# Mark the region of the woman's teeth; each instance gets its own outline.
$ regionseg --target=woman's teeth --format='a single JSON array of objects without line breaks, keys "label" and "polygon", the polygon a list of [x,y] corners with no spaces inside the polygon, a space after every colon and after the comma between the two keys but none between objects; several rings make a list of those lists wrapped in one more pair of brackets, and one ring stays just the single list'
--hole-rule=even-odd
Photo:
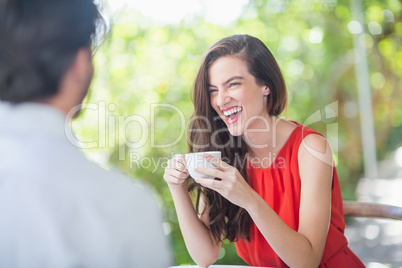
[{"label": "woman's teeth", "polygon": [[231,116],[232,115],[241,111],[242,111],[242,108],[240,107],[235,107],[237,108],[233,108],[229,110],[223,112],[223,114],[227,117]]}]

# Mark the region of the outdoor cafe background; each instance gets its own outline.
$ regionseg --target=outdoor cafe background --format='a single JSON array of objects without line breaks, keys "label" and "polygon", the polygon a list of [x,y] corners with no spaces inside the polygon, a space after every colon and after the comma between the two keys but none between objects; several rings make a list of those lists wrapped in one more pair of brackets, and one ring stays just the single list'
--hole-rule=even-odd
[{"label": "outdoor cafe background", "polygon": [[[322,0],[225,0],[117,1],[102,2],[112,27],[107,38],[97,51],[94,57],[96,71],[91,91],[83,108],[84,113],[72,123],[77,139],[89,157],[107,168],[117,168],[152,185],[158,193],[166,209],[165,231],[170,234],[177,263],[182,264],[193,264],[182,239],[169,191],[162,179],[164,164],[174,153],[185,153],[187,149],[185,127],[192,112],[192,106],[190,92],[196,72],[203,54],[209,46],[222,37],[237,33],[245,33],[256,36],[264,41],[277,59],[285,77],[289,92],[289,104],[284,117],[308,125],[324,134],[332,143],[344,199],[354,200],[356,186],[360,178],[378,178],[378,161],[390,160],[402,167],[402,19],[402,3],[398,0],[370,1]],[[244,264],[237,256],[233,245],[224,243],[217,263]]]}]

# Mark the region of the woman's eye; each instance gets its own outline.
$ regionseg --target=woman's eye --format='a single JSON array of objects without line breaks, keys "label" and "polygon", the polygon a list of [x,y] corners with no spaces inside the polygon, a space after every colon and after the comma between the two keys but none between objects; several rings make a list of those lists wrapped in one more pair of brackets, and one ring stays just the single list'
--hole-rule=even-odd
[{"label": "woman's eye", "polygon": [[230,83],[230,87],[236,86],[241,84],[237,82],[238,83]]},{"label": "woman's eye", "polygon": [[216,90],[218,89],[209,89],[209,94],[211,94],[218,91]]}]

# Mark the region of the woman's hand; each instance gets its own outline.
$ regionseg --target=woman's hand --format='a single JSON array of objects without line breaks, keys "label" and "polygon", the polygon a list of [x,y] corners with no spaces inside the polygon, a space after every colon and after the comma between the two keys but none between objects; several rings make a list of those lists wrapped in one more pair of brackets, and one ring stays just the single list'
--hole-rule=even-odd
[{"label": "woman's hand", "polygon": [[175,188],[183,187],[185,185],[184,183],[189,175],[185,164],[185,159],[183,155],[177,154],[171,159],[167,162],[167,167],[165,168],[165,172],[163,177],[170,189]]},{"label": "woman's hand", "polygon": [[218,168],[216,169],[198,167],[194,171],[204,174],[212,176],[219,179],[200,178],[196,178],[195,181],[203,186],[208,188],[214,190],[219,193],[228,200],[234,204],[247,209],[247,205],[252,204],[253,197],[256,192],[250,187],[238,170],[234,167],[227,164],[221,160],[212,156],[208,154],[204,154],[204,157],[213,165]]}]

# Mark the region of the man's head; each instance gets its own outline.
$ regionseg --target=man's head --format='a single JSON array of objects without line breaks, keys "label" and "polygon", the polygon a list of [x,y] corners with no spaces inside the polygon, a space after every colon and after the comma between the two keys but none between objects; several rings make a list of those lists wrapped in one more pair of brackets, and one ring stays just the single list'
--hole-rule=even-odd
[{"label": "man's head", "polygon": [[86,94],[92,78],[93,71],[91,53],[92,40],[96,33],[97,27],[104,22],[92,0],[0,0],[0,100],[15,103],[35,101],[39,102],[52,103],[58,98],[76,99],[79,104]]}]

